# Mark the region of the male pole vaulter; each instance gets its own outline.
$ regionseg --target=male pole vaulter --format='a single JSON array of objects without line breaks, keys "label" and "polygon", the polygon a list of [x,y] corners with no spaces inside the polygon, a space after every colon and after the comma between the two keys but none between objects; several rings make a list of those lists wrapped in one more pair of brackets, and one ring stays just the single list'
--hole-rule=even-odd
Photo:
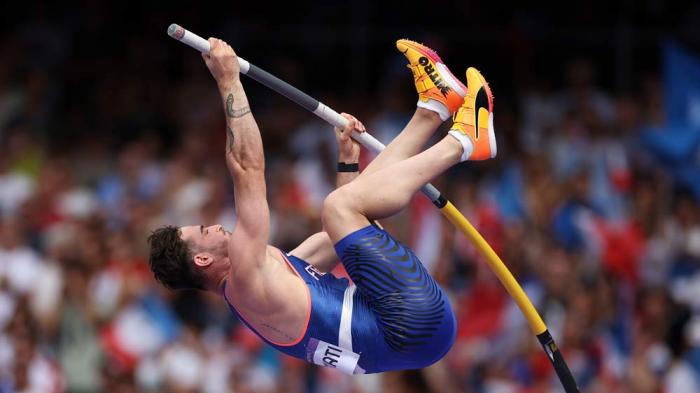
[{"label": "male pole vaulter", "polygon": [[[417,111],[398,137],[360,174],[357,165],[361,147],[349,137],[352,131],[364,132],[364,126],[352,116],[344,115],[349,121],[347,128],[335,130],[339,147],[338,188],[325,199],[322,214],[324,231],[311,236],[293,250],[285,252],[267,244],[269,232],[269,214],[264,173],[264,156],[260,133],[239,78],[239,67],[234,50],[223,41],[210,38],[211,50],[203,59],[217,83],[225,109],[227,129],[226,161],[233,180],[237,218],[236,226],[231,234],[219,226],[160,227],[150,235],[150,266],[157,280],[170,289],[193,288],[221,293],[234,314],[266,342],[283,353],[323,366],[333,367],[350,374],[370,373],[426,367],[443,357],[453,344],[456,324],[448,299],[414,254],[385,231],[372,225],[373,220],[392,216],[405,207],[420,187],[453,165],[466,160],[483,160],[496,156],[496,144],[493,130],[492,95],[483,77],[474,67],[466,70],[468,89],[452,75],[434,51],[424,46],[407,40],[397,41],[397,47],[408,59],[419,95]],[[438,127],[452,115],[455,123],[447,136],[424,152],[420,150]],[[326,273],[332,269],[339,257],[355,285]]]}]

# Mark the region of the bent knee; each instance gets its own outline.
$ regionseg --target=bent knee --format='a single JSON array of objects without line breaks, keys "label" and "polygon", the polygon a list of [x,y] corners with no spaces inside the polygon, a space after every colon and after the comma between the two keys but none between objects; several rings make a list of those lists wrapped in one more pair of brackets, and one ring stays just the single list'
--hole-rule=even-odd
[{"label": "bent knee", "polygon": [[358,201],[353,192],[346,187],[342,187],[328,195],[324,201],[321,216],[324,229],[332,238],[336,237],[341,238],[350,229],[356,229],[360,227],[366,226],[368,221],[358,207]]},{"label": "bent knee", "polygon": [[336,221],[341,220],[353,209],[350,198],[347,192],[341,188],[330,193],[324,200],[322,211],[322,219],[324,226],[331,224]]}]

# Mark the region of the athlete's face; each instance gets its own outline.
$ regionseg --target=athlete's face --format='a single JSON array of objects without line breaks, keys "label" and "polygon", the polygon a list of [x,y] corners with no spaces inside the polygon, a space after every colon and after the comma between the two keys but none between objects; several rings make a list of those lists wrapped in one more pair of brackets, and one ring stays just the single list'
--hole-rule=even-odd
[{"label": "athlete's face", "polygon": [[225,230],[221,225],[215,225],[206,227],[201,225],[196,226],[185,226],[180,228],[181,236],[183,240],[189,244],[192,251],[194,262],[198,267],[204,267],[227,260],[230,233]]}]

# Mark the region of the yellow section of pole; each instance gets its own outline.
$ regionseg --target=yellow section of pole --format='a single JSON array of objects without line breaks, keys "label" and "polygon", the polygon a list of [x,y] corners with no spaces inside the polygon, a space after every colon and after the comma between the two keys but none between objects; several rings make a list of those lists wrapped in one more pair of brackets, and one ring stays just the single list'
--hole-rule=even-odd
[{"label": "yellow section of pole", "polygon": [[486,259],[489,266],[515,301],[527,320],[533,333],[536,335],[543,333],[547,328],[544,322],[522,288],[499,257],[481,235],[450,201],[447,201],[446,205],[440,210],[445,217],[466,236],[477,249]]}]

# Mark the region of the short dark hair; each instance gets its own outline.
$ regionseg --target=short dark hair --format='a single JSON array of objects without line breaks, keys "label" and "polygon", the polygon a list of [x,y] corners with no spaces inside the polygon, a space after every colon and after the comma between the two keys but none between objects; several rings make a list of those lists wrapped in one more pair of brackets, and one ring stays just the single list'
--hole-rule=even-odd
[{"label": "short dark hair", "polygon": [[153,231],[148,238],[148,242],[150,247],[149,262],[150,268],[153,272],[155,279],[170,289],[205,289],[205,278],[203,274],[196,269],[192,261],[192,252],[189,246],[181,237],[180,229],[172,226],[164,226]]}]

